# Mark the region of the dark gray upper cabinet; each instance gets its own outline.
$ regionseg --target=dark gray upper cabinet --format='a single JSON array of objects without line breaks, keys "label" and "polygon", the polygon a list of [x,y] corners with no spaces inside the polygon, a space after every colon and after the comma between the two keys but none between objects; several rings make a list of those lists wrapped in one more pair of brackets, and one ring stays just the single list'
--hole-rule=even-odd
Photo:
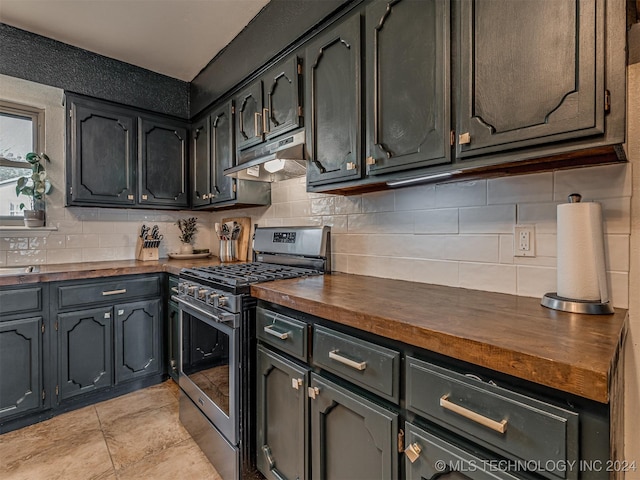
[{"label": "dark gray upper cabinet", "polygon": [[359,14],[352,16],[345,21],[314,39],[306,48],[305,63],[306,139],[310,157],[307,175],[308,185],[317,185],[350,179],[360,178],[362,174],[361,157],[361,18]]},{"label": "dark gray upper cabinet", "polygon": [[101,308],[58,314],[57,319],[58,326],[57,334],[59,401],[108,387],[112,384],[113,371],[112,342],[112,307],[103,307]]},{"label": "dark gray upper cabinet", "polygon": [[235,96],[236,114],[236,145],[238,150],[243,150],[251,146],[261,143],[264,139],[263,134],[263,89],[261,80],[257,80]]},{"label": "dark gray upper cabinet", "polygon": [[271,139],[301,126],[302,112],[300,101],[299,78],[302,72],[302,63],[296,56],[292,56],[269,70],[263,77],[265,104],[262,114],[263,128],[266,139]]},{"label": "dark gray upper cabinet", "polygon": [[118,205],[131,206],[136,204],[136,117],[131,111],[104,103],[68,95],[67,100],[67,199],[68,205]]},{"label": "dark gray upper cabinet", "polygon": [[185,208],[189,205],[188,180],[188,142],[186,122],[165,117],[147,115],[137,110],[74,94],[67,94],[67,205],[163,208]]},{"label": "dark gray upper cabinet", "polygon": [[450,70],[449,66],[450,36],[450,0],[375,0],[366,9],[366,30],[365,47],[366,51],[367,119],[367,174],[372,175],[391,172],[404,169],[451,162],[451,151],[449,138],[450,124]]},{"label": "dark gray upper cabinet", "polygon": [[41,408],[43,404],[43,334],[42,330],[43,318],[38,316],[5,321],[0,320],[0,421],[6,418],[23,414]]},{"label": "dark gray upper cabinet", "polygon": [[161,206],[171,206],[179,208],[186,208],[189,204],[187,185],[188,181],[187,130],[183,122],[174,122],[169,120],[144,117],[140,117],[139,122],[139,175],[138,179],[139,191],[139,203],[144,205]]},{"label": "dark gray upper cabinet", "polygon": [[605,2],[593,0],[537,0],[526,3],[507,0],[483,1],[461,1],[459,48],[459,95],[456,156],[461,158],[604,133],[605,85],[604,32]]},{"label": "dark gray upper cabinet", "polygon": [[206,117],[194,123],[191,128],[191,165],[192,207],[198,207],[210,204],[211,186],[211,154],[209,122],[209,117]]},{"label": "dark gray upper cabinet", "polygon": [[235,180],[230,177],[224,175],[224,170],[231,167],[235,164],[234,131],[234,124],[233,105],[232,101],[228,101],[212,112],[210,119],[211,143],[211,183],[212,187],[211,194],[211,203],[215,205],[221,203],[230,201],[235,198],[234,184]]},{"label": "dark gray upper cabinet", "polygon": [[115,306],[115,338],[114,347],[115,383],[121,382],[159,372],[161,367],[160,331],[160,299],[144,301]]}]

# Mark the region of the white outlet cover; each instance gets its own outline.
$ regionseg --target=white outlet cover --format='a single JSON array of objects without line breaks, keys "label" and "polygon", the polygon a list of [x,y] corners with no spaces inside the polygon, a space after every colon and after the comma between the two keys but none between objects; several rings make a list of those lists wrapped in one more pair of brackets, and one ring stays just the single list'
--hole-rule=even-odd
[{"label": "white outlet cover", "polygon": [[[536,257],[535,242],[535,225],[516,225],[514,228],[514,257]],[[526,237],[528,233],[528,249],[525,245],[521,245],[521,236]]]}]

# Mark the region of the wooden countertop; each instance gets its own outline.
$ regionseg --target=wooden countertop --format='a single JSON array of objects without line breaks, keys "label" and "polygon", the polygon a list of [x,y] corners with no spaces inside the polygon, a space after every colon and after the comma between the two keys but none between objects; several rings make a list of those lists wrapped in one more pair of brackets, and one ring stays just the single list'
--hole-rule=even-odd
[{"label": "wooden countertop", "polygon": [[82,279],[136,274],[166,272],[178,275],[182,268],[197,266],[220,265],[218,257],[208,257],[210,258],[187,260],[178,260],[166,258],[162,258],[157,261],[124,260],[120,261],[85,262],[49,265],[41,265],[37,273],[28,273],[5,275],[0,275],[0,286],[68,280]]},{"label": "wooden countertop", "polygon": [[613,380],[627,328],[627,310],[619,309],[612,315],[584,315],[561,312],[541,307],[539,299],[372,277],[336,273],[329,275],[264,283],[251,286],[252,295],[258,298],[444,355],[603,403],[609,403]]}]

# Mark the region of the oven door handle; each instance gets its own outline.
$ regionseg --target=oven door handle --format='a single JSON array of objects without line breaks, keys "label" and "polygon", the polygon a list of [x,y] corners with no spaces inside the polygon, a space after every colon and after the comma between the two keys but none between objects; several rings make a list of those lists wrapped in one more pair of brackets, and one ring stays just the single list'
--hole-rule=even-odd
[{"label": "oven door handle", "polygon": [[197,312],[203,315],[207,318],[215,320],[218,323],[224,324],[227,323],[226,319],[215,314],[211,312],[198,307],[190,303],[185,301],[179,297],[174,295],[170,298],[177,302],[182,306],[182,305],[186,308]]}]

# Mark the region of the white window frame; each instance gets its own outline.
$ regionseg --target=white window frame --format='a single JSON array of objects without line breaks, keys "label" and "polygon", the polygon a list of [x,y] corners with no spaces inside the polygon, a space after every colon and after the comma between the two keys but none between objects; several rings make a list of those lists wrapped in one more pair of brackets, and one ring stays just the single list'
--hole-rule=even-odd
[{"label": "white window frame", "polygon": [[[32,122],[34,144],[32,151],[36,152],[40,152],[45,143],[44,140],[45,136],[45,113],[44,109],[22,104],[20,104],[0,99],[0,114],[6,114],[26,118],[30,118]],[[0,216],[0,225],[6,225],[10,226],[23,224],[23,214],[11,216]],[[0,166],[21,168],[25,168],[24,162],[17,162],[0,156]]]}]

